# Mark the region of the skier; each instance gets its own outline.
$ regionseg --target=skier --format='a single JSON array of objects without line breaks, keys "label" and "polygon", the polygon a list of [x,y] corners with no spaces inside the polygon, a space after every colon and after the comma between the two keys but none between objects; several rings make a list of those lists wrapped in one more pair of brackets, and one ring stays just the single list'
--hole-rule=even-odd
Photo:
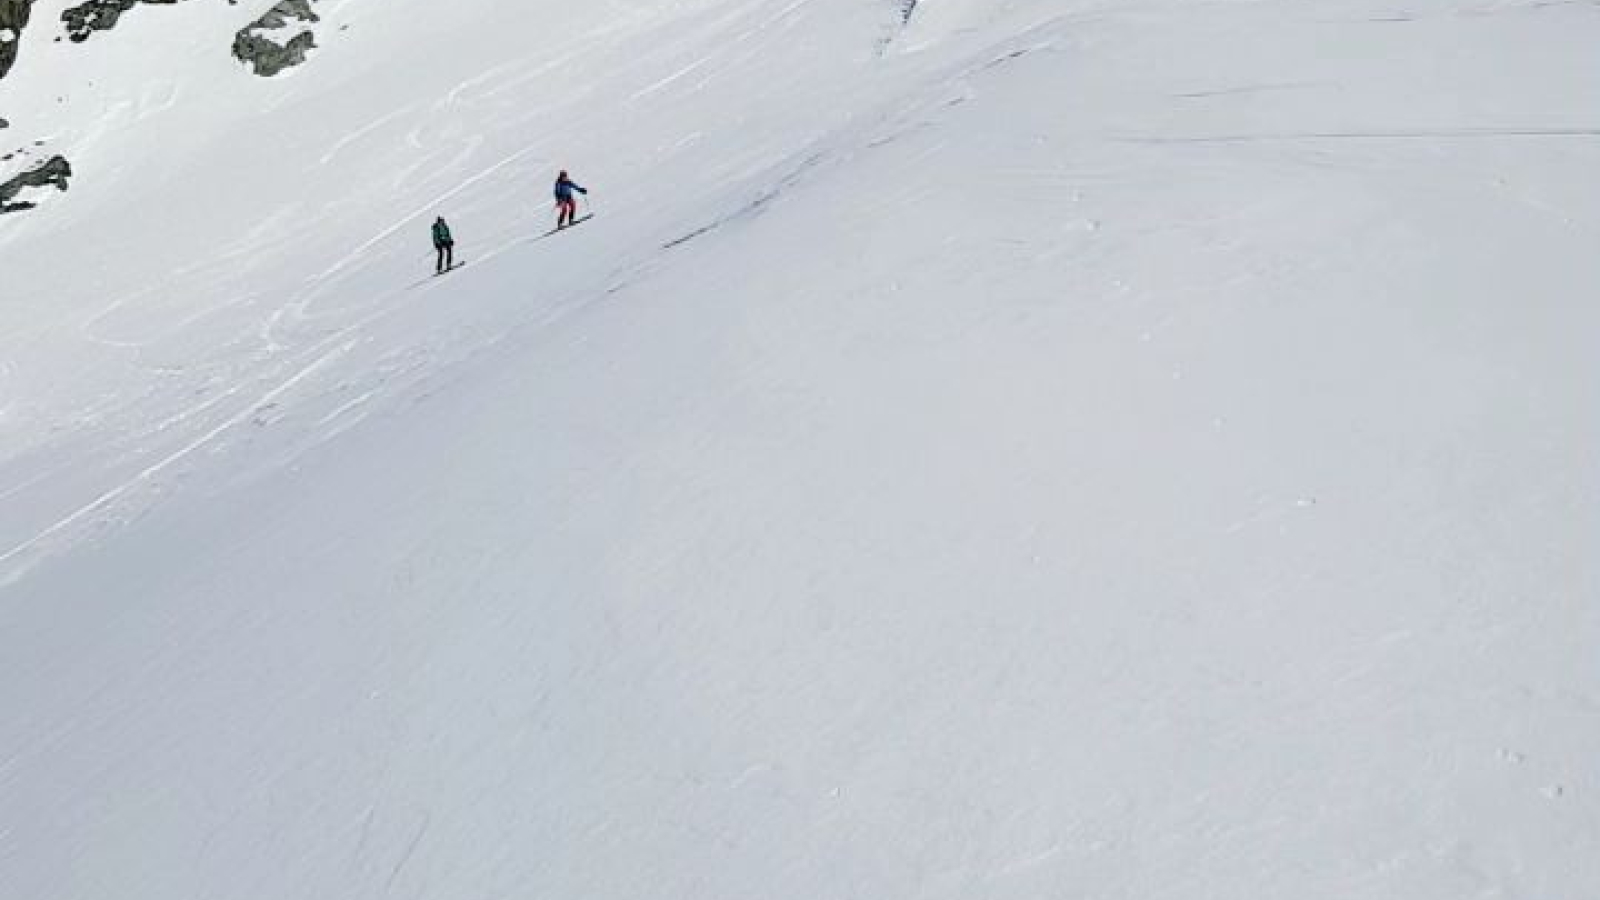
[{"label": "skier", "polygon": [[453,267],[453,239],[449,227],[444,218],[440,215],[432,225],[432,234],[434,246],[437,252],[436,274],[442,274]]},{"label": "skier", "polygon": [[557,231],[575,223],[577,212],[577,206],[574,191],[586,195],[587,190],[570,179],[567,172],[563,170],[559,175],[554,187],[554,195],[558,212]]}]

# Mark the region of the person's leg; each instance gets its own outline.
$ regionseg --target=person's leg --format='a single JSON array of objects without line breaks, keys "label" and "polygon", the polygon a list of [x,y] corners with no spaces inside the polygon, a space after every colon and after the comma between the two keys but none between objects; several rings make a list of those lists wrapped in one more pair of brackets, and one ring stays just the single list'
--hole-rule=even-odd
[{"label": "person's leg", "polygon": [[445,250],[443,245],[436,245],[436,274],[443,271]]},{"label": "person's leg", "polygon": [[445,269],[448,270],[454,267],[453,256],[453,242],[452,242],[445,245]]}]

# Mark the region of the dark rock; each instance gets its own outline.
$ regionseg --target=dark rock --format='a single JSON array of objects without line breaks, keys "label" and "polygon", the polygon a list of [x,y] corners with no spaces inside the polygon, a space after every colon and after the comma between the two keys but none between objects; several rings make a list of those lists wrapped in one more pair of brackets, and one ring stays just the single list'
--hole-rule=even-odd
[{"label": "dark rock", "polygon": [[21,35],[28,21],[33,0],[0,0],[0,78],[4,78],[15,62],[20,44]]},{"label": "dark rock", "polygon": [[283,43],[266,36],[261,32],[274,32],[292,28],[295,23],[313,24],[321,21],[311,8],[311,0],[282,0],[258,20],[237,33],[232,50],[234,57],[251,66],[256,76],[271,77],[286,69],[303,63],[309,50],[316,48],[315,38],[309,27],[304,27]]},{"label": "dark rock", "polygon": [[41,165],[18,175],[0,184],[0,214],[22,211],[33,208],[36,204],[27,201],[11,202],[23,189],[53,186],[62,191],[66,191],[72,170],[67,160],[57,154]]},{"label": "dark rock", "polygon": [[69,8],[62,13],[61,19],[65,24],[69,39],[75,42],[85,41],[96,31],[105,31],[113,28],[123,13],[141,3],[172,5],[180,0],[87,0],[79,5]]}]

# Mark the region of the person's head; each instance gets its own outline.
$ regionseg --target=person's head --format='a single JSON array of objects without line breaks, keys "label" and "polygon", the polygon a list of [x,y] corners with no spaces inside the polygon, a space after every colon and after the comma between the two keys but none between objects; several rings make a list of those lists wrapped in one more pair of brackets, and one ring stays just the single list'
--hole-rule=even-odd
[{"label": "person's head", "polygon": [[568,173],[565,169],[559,172],[558,179],[560,180],[564,180],[568,179]]}]

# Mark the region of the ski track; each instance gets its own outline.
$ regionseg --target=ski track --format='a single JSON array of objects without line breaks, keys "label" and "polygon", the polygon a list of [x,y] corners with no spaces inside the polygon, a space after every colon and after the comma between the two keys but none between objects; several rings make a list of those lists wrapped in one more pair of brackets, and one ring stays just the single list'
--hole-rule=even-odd
[{"label": "ski track", "polygon": [[[357,342],[351,341],[341,347],[323,354],[272,389],[261,395],[251,404],[179,449],[140,471],[135,476],[103,494],[19,544],[0,554],[0,566],[9,563],[20,556],[39,547],[46,541],[111,505],[235,427],[251,418],[260,408],[287,393],[330,361],[354,348]],[[0,586],[12,584],[27,572],[27,568],[15,568],[0,576]]]},{"label": "ski track", "polygon": [[[530,145],[499,160],[440,195],[417,207],[355,248],[316,276],[314,280],[320,284],[340,273],[375,247],[418,219],[429,214],[449,200],[459,195],[471,187],[514,163],[531,156],[540,145]],[[548,164],[550,160],[540,160]]]},{"label": "ski track", "polygon": [[318,164],[325,166],[332,162],[344,148],[374,132],[387,124],[407,115],[412,114],[414,107],[408,106],[396,110],[377,119],[365,126],[341,138],[318,160]]},{"label": "ski track", "polygon": [[1123,135],[1116,139],[1126,142],[1158,145],[1167,144],[1211,144],[1337,140],[1477,140],[1536,138],[1587,138],[1600,137],[1600,128],[1494,128],[1345,131],[1335,132],[1300,132],[1171,136]]}]

